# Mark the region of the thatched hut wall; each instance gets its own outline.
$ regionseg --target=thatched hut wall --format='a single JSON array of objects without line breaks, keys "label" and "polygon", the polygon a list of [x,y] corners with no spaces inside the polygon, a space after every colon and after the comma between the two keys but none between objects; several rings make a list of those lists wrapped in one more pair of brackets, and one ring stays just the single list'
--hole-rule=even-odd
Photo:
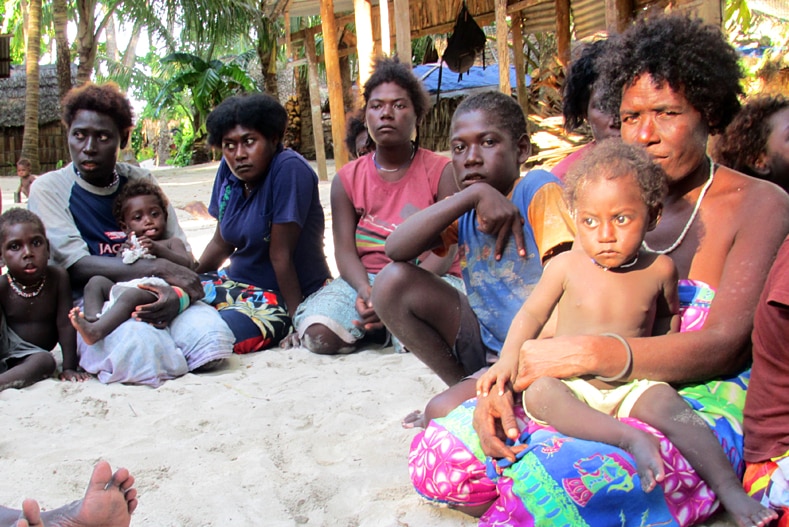
[{"label": "thatched hut wall", "polygon": [[[22,141],[24,128],[26,77],[24,67],[14,67],[9,79],[0,79],[0,176],[16,175],[16,161],[21,157]],[[59,163],[68,163],[70,158],[66,141],[65,133],[60,123],[60,101],[56,65],[46,65],[40,67],[39,145],[39,162],[42,173],[57,168]],[[76,79],[76,66],[72,64],[72,79]]]}]

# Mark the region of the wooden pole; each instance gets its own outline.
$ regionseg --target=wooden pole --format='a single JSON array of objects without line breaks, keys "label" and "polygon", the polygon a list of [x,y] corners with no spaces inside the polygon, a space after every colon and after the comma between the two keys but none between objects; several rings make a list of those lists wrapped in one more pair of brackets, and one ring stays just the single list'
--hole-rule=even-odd
[{"label": "wooden pole", "polygon": [[570,55],[571,51],[570,42],[571,38],[570,21],[570,0],[556,0],[556,24],[557,46],[557,52],[559,63],[566,69],[570,61]]},{"label": "wooden pole", "polygon": [[506,19],[507,15],[507,0],[496,0],[495,5],[495,20],[497,40],[498,63],[499,71],[499,90],[507,95],[511,95],[511,88],[509,76],[510,68],[510,61],[508,41],[509,39],[509,32]]},{"label": "wooden pole", "polygon": [[397,54],[401,62],[410,66],[412,57],[411,34],[409,8],[409,0],[394,0],[395,29]]},{"label": "wooden pole", "polygon": [[342,83],[339,63],[337,31],[333,0],[324,0],[320,1],[322,25],[323,31],[325,64],[329,96],[332,130],[332,136],[335,165],[338,171],[348,161],[347,152],[342,146],[344,141],[345,131],[345,111],[342,90]]},{"label": "wooden pole", "polygon": [[311,113],[313,129],[313,137],[315,142],[316,160],[318,168],[318,173],[320,181],[328,181],[328,174],[324,139],[319,82],[314,35],[307,35],[304,41],[305,50],[307,55],[308,79]]},{"label": "wooden pole", "polygon": [[518,101],[526,116],[529,114],[529,106],[528,93],[525,78],[525,63],[523,51],[524,42],[523,39],[523,22],[521,12],[511,15],[511,29],[513,48],[514,63],[517,81],[517,93]]},{"label": "wooden pole", "polygon": [[622,32],[627,26],[633,14],[633,4],[632,0],[605,0],[605,8],[606,28],[609,35]]},{"label": "wooden pole", "polygon": [[362,88],[371,74],[374,55],[374,46],[372,26],[372,9],[370,0],[354,0],[354,11],[357,41],[356,46],[358,58],[358,70],[359,68],[358,82],[360,89]]},{"label": "wooden pole", "polygon": [[389,17],[389,7],[388,0],[380,0],[379,4],[380,18],[380,25],[381,47],[382,53],[387,56],[391,56],[391,41]]}]

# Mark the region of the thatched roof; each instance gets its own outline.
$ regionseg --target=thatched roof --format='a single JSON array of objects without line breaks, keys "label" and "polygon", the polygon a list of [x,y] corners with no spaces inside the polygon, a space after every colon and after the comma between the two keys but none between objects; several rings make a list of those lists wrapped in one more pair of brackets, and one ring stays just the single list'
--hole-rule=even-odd
[{"label": "thatched roof", "polygon": [[[0,127],[20,127],[24,126],[26,80],[26,73],[23,66],[12,66],[10,78],[0,80]],[[43,125],[60,120],[60,106],[56,65],[45,65],[40,67],[40,92],[39,123]],[[71,69],[71,79],[76,79],[77,69],[76,65],[72,64]]]}]

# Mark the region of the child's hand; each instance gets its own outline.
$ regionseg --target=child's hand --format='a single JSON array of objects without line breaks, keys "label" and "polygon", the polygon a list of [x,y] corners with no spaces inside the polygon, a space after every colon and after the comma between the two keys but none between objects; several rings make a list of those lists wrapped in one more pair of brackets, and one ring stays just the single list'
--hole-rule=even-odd
[{"label": "child's hand", "polygon": [[145,249],[147,253],[153,256],[159,256],[160,243],[156,241],[152,240],[146,236],[142,235],[138,237],[138,243],[141,248]]},{"label": "child's hand", "polygon": [[514,380],[517,374],[517,359],[514,365],[505,359],[501,358],[477,380],[476,386],[477,396],[487,397],[492,387],[496,386],[498,395],[502,395],[511,381]]},{"label": "child's hand", "polygon": [[83,382],[91,377],[87,372],[78,371],[70,369],[64,369],[60,375],[59,374],[59,379],[63,381]]}]

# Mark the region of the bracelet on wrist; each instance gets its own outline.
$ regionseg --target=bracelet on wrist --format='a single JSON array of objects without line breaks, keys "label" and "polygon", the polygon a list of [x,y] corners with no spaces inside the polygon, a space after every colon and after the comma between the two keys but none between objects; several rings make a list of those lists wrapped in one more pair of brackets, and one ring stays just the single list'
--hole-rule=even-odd
[{"label": "bracelet on wrist", "polygon": [[185,292],[182,288],[175,286],[171,286],[178,297],[179,301],[179,307],[178,314],[182,313],[190,306],[191,300],[189,296]]},{"label": "bracelet on wrist", "polygon": [[622,380],[628,373],[631,368],[633,360],[633,353],[631,348],[627,341],[622,336],[615,333],[603,333],[601,336],[614,338],[620,342],[624,347],[626,351],[626,362],[624,367],[619,374],[611,377],[605,377],[597,375],[596,379],[606,382],[614,382]]}]

